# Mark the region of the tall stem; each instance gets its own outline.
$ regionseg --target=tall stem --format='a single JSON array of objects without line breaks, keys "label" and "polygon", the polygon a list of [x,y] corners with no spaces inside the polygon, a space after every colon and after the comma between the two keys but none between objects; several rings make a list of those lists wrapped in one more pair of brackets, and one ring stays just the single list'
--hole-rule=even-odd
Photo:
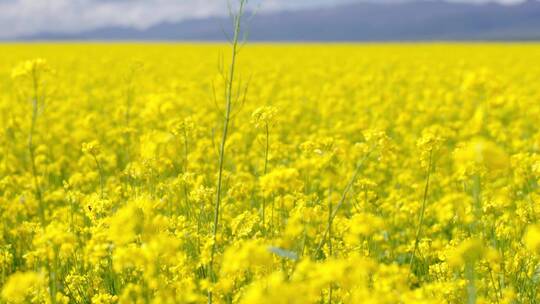
[{"label": "tall stem", "polygon": [[[329,255],[331,256],[333,255],[332,236],[331,224],[333,207],[332,202],[332,187],[329,187],[328,194],[328,202],[329,206],[328,217],[328,228],[329,226],[328,235]],[[328,302],[330,304],[332,303],[333,291],[333,283],[331,282],[329,287]]]},{"label": "tall stem", "polygon": [[[263,175],[267,174],[268,167],[269,149],[269,128],[268,124],[265,125],[266,137],[265,155],[264,170]],[[263,197],[262,204],[262,224],[263,230],[265,227],[265,215],[266,203],[266,199],[267,198]]]},{"label": "tall stem", "polygon": [[475,219],[473,223],[472,224],[472,231],[474,232],[478,232],[478,231],[481,227],[481,223],[480,221],[482,217],[482,203],[481,182],[481,178],[479,173],[476,173],[473,178],[472,193],[474,205],[474,215]]},{"label": "tall stem", "polygon": [[265,125],[266,137],[266,141],[265,154],[264,171],[264,176],[267,172],[268,165],[269,151],[269,128],[268,124]]},{"label": "tall stem", "polygon": [[[185,126],[184,128],[184,174],[188,174],[188,164],[189,152],[188,137],[187,132]],[[186,182],[184,182],[183,188],[184,192],[185,212],[189,215],[191,214],[192,210],[192,209],[189,204],[188,194],[189,192],[188,186]]]},{"label": "tall stem", "polygon": [[[234,34],[232,44],[232,55],[227,86],[225,118],[219,155],[218,173],[216,198],[214,208],[214,217],[212,235],[213,243],[212,241],[211,255],[209,267],[209,273],[212,281],[215,281],[215,276],[213,267],[215,254],[218,229],[220,212],[222,181],[224,160],[225,156],[225,148],[227,139],[232,106],[233,92],[233,85],[235,74],[236,62],[238,51],[238,45],[240,34],[241,20],[244,9],[244,6],[247,0],[240,0],[240,4],[238,13],[234,18]],[[208,291],[208,303],[212,304],[212,292]]]},{"label": "tall stem", "polygon": [[465,268],[465,273],[467,280],[467,304],[475,304],[476,302],[477,296],[477,292],[475,284],[474,262],[468,262],[466,263]]},{"label": "tall stem", "polygon": [[99,173],[100,191],[100,198],[103,199],[104,197],[104,172],[102,167],[100,163],[96,154],[92,154],[93,157]]},{"label": "tall stem", "polygon": [[328,220],[326,229],[323,234],[320,242],[315,251],[315,254],[318,255],[321,251],[327,240],[329,234],[330,234],[332,225],[334,220],[345,201],[349,192],[361,171],[363,167],[364,163],[370,155],[371,151],[370,150],[358,163],[352,176],[342,193],[339,202],[333,210]]},{"label": "tall stem", "polygon": [[414,247],[410,260],[410,267],[412,272],[412,268],[414,261],[416,252],[417,252],[421,235],[425,214],[425,209],[426,209],[429,187],[430,179],[432,168],[432,162],[433,150],[430,150],[429,163],[426,175],[426,183],[425,183],[423,199],[422,204],[420,216],[415,238]]},{"label": "tall stem", "polygon": [[[130,128],[131,124],[131,110],[133,102],[134,97],[134,93],[133,80],[134,74],[128,75],[127,83],[125,91],[126,96],[125,97],[126,107],[124,115],[125,117],[125,126],[126,128],[124,136],[125,144],[125,166],[131,162],[131,132]],[[133,70],[129,73],[135,73]]]},{"label": "tall stem", "polygon": [[39,182],[37,169],[35,161],[35,151],[33,142],[33,138],[35,130],[37,119],[39,107],[39,81],[37,71],[35,67],[32,72],[33,89],[32,108],[31,124],[28,139],[28,148],[31,160],[31,170],[33,177],[35,196],[38,201],[39,205],[39,209],[41,222],[43,225],[45,222],[45,214],[42,197],[42,191]]}]

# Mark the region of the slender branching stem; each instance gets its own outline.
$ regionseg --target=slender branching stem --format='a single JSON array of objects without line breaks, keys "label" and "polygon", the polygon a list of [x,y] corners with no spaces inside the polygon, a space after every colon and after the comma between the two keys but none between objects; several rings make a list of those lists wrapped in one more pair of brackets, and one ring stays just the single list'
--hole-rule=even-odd
[{"label": "slender branching stem", "polygon": [[38,201],[39,205],[39,209],[41,222],[43,225],[45,222],[45,213],[42,196],[42,192],[41,187],[39,182],[38,173],[35,160],[35,149],[33,141],[37,120],[39,108],[39,81],[38,72],[35,67],[32,71],[33,92],[32,103],[32,110],[30,130],[28,138],[28,148],[30,156],[31,166],[31,172],[33,177],[35,196]]},{"label": "slender branching stem", "polygon": [[315,254],[318,255],[321,251],[326,242],[331,231],[331,227],[333,222],[339,211],[343,205],[352,187],[358,176],[362,170],[364,163],[367,159],[371,153],[367,153],[358,163],[352,176],[342,193],[340,200],[336,206],[333,210],[328,221],[326,229],[323,234],[320,242],[316,249]]},{"label": "slender branching stem", "polygon": [[477,233],[481,225],[480,221],[482,217],[482,195],[481,191],[482,185],[480,174],[476,173],[473,177],[472,184],[472,194],[474,205],[474,215],[475,219],[472,224],[472,231]]},{"label": "slender branching stem", "polygon": [[[266,175],[268,170],[269,149],[269,126],[267,122],[265,125],[266,136],[265,155],[264,168],[263,175]],[[265,217],[266,203],[266,199],[267,198],[263,197],[262,202],[262,224],[263,230],[265,227]]]},{"label": "slender branching stem", "polygon": [[[329,206],[328,213],[328,227],[330,227],[328,235],[329,253],[330,257],[331,256],[333,255],[332,234],[331,224],[330,222],[332,218],[333,205],[331,195],[332,197],[332,188],[330,187],[328,191],[328,202]],[[330,283],[328,297],[328,303],[330,304],[332,303],[333,291],[333,283]]]},{"label": "slender branching stem", "polygon": [[131,132],[130,128],[132,119],[131,110],[133,104],[134,98],[134,89],[133,84],[134,71],[130,71],[130,73],[133,73],[128,75],[127,82],[125,90],[125,107],[126,107],[124,115],[125,117],[125,126],[126,128],[124,136],[125,143],[125,163],[126,165],[131,162]]},{"label": "slender branching stem", "polygon": [[96,154],[92,153],[92,156],[95,162],[97,169],[98,169],[100,186],[100,198],[103,199],[104,197],[104,172],[100,162]]},{"label": "slender branching stem", "polygon": [[418,249],[420,239],[425,216],[425,211],[427,203],[429,188],[430,179],[431,175],[432,167],[433,150],[430,150],[428,168],[426,174],[426,180],[424,190],[423,198],[420,215],[416,233],[415,238],[413,251],[411,255],[409,266],[410,266],[411,272],[413,266],[416,253]]},{"label": "slender branching stem", "polygon": [[[222,187],[223,169],[225,157],[225,148],[229,129],[229,125],[233,100],[233,85],[235,77],[236,68],[236,64],[240,34],[241,22],[242,17],[247,0],[240,0],[238,14],[234,16],[234,34],[232,44],[232,55],[226,92],[226,106],[223,130],[219,153],[218,172],[216,191],[216,196],[214,208],[214,217],[212,233],[212,244],[209,268],[209,273],[212,281],[215,281],[214,265],[214,261],[216,249],[216,244],[219,225],[221,198]],[[212,292],[208,291],[208,303],[212,304]]]},{"label": "slender branching stem", "polygon": [[328,228],[329,226],[328,233],[328,238],[329,252],[330,256],[333,255],[332,235],[331,222],[332,218],[333,206],[331,199],[332,190],[330,186],[328,196],[329,211],[328,214]]},{"label": "slender branching stem", "polygon": [[188,134],[186,129],[185,127],[183,131],[184,143],[184,172],[187,172],[188,170],[188,165],[189,149]]},{"label": "slender branching stem", "polygon": [[466,263],[465,268],[465,275],[467,279],[467,304],[474,304],[476,303],[477,295],[477,291],[475,281],[474,264],[475,263],[470,261]]},{"label": "slender branching stem", "polygon": [[266,137],[265,154],[264,171],[264,175],[267,174],[268,165],[269,153],[269,126],[267,122],[265,125]]},{"label": "slender branching stem", "polygon": [[[188,134],[186,129],[185,126],[183,131],[184,143],[184,174],[187,174],[188,172],[189,165],[188,161],[189,157],[189,149]],[[189,199],[188,197],[189,191],[187,183],[184,183],[183,186],[184,196],[185,208],[185,212],[189,214],[192,213],[192,208],[189,203]]]}]

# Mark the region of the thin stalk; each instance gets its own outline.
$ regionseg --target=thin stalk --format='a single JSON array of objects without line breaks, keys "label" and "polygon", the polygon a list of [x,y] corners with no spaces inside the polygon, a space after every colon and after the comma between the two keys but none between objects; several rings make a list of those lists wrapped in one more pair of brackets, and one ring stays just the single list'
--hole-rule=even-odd
[{"label": "thin stalk", "polygon": [[38,200],[41,223],[44,224],[45,222],[45,214],[42,196],[42,192],[41,187],[39,183],[37,169],[35,161],[35,150],[33,142],[33,138],[35,130],[38,115],[39,105],[39,81],[36,68],[34,68],[32,72],[33,89],[32,108],[31,124],[28,139],[28,148],[31,160],[31,170],[33,177],[35,195],[37,200]]},{"label": "thin stalk", "polygon": [[410,260],[409,266],[412,272],[412,269],[416,253],[418,249],[420,239],[425,216],[425,211],[427,203],[429,188],[430,179],[432,168],[432,164],[433,150],[430,150],[429,163],[426,175],[426,181],[424,189],[423,199],[419,221],[415,237],[414,248]]},{"label": "thin stalk", "polygon": [[266,137],[265,155],[264,172],[265,175],[267,172],[268,163],[269,153],[269,128],[268,124],[265,125]]},{"label": "thin stalk", "polygon": [[184,127],[183,133],[184,137],[184,158],[185,156],[184,163],[184,172],[187,172],[188,170],[188,163],[189,151],[188,136],[187,131]]},{"label": "thin stalk", "polygon": [[472,195],[474,203],[474,212],[475,220],[472,225],[472,228],[473,232],[477,232],[479,228],[480,221],[482,217],[482,203],[481,182],[481,178],[479,174],[480,173],[476,173],[473,178]]},{"label": "thin stalk", "polygon": [[331,227],[335,218],[346,199],[349,192],[361,171],[364,163],[371,153],[367,153],[361,160],[357,165],[355,170],[351,178],[342,193],[340,200],[332,212],[328,221],[327,227],[317,248],[314,254],[318,254],[322,249],[325,244],[329,234],[331,231]]},{"label": "thin stalk", "polygon": [[477,295],[477,291],[475,283],[474,263],[472,262],[467,262],[465,268],[465,274],[468,282],[467,285],[467,304],[474,304],[476,303]]},{"label": "thin stalk", "polygon": [[488,266],[488,267],[491,283],[493,285],[494,293],[496,300],[497,303],[500,303],[499,298],[499,291],[495,282],[495,280],[493,276],[493,273],[491,267]]},{"label": "thin stalk", "polygon": [[[269,149],[269,128],[268,124],[265,125],[266,137],[265,155],[264,170],[263,175],[267,174],[268,165]],[[265,215],[266,203],[266,199],[267,198],[263,197],[262,206],[262,224],[263,230],[265,227]]]},{"label": "thin stalk", "polygon": [[[328,220],[329,227],[330,227],[328,235],[329,253],[330,256],[334,255],[333,254],[332,236],[332,232],[330,222],[332,217],[333,205],[331,199],[332,188],[330,186],[329,190],[328,201],[329,205]],[[328,302],[330,304],[332,303],[333,291],[333,283],[331,282],[329,287]]]},{"label": "thin stalk", "polygon": [[92,156],[94,160],[97,167],[99,173],[100,191],[100,198],[103,199],[104,197],[104,174],[103,169],[98,159],[96,154],[92,154]]},{"label": "thin stalk", "polygon": [[271,207],[271,211],[270,228],[272,238],[274,235],[274,221],[275,215],[274,217],[275,203],[275,199],[277,199],[273,196],[272,195]]},{"label": "thin stalk", "polygon": [[[214,217],[212,235],[213,243],[212,241],[211,255],[209,267],[209,274],[212,280],[215,281],[215,276],[213,267],[215,255],[220,211],[223,169],[225,154],[225,148],[227,139],[232,106],[233,90],[233,84],[235,75],[237,54],[238,54],[238,45],[240,34],[241,20],[245,4],[247,0],[240,0],[238,15],[234,16],[234,35],[232,45],[232,55],[228,81],[227,85],[226,104],[226,108],[224,124],[219,154],[217,189],[214,211]],[[212,304],[212,292],[208,291],[208,303]]]},{"label": "thin stalk", "polygon": [[131,110],[133,103],[134,98],[134,94],[133,80],[135,71],[130,71],[127,79],[126,80],[127,84],[125,90],[125,105],[126,107],[124,115],[125,117],[125,123],[126,131],[124,135],[125,145],[125,166],[131,162],[131,135],[130,131],[131,121]]},{"label": "thin stalk", "polygon": [[329,253],[331,257],[333,254],[332,235],[331,223],[332,217],[333,205],[331,199],[331,187],[329,190],[329,205],[328,222],[328,226],[329,228],[328,233],[328,237]]},{"label": "thin stalk", "polygon": [[[185,127],[183,131],[184,139],[184,174],[188,174],[188,164],[189,150],[188,135]],[[187,183],[184,183],[183,187],[184,193],[185,209],[186,215],[190,216],[192,212],[192,208],[189,204],[189,200],[188,195],[189,191]]]}]

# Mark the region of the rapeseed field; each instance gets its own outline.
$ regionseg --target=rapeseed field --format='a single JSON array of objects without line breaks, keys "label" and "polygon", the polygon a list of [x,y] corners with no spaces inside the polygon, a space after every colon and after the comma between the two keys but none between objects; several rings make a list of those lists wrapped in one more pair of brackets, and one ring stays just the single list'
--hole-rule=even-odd
[{"label": "rapeseed field", "polygon": [[206,303],[324,303],[538,303],[540,236],[540,45],[531,44],[382,44],[364,45],[270,44],[238,45],[235,78],[230,77],[230,45],[220,44],[132,44],[2,44],[0,53],[0,303]]}]

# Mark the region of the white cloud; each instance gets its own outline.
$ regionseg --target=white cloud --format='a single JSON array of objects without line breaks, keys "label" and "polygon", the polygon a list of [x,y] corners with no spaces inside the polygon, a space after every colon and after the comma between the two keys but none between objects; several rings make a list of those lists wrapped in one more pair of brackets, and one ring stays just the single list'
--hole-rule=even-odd
[{"label": "white cloud", "polygon": [[10,37],[44,31],[76,32],[82,30],[108,25],[122,25],[143,28],[161,21],[176,20],[194,17],[202,17],[221,13],[224,8],[221,0],[133,0],[129,1],[80,0],[0,0],[0,37]]},{"label": "white cloud", "polygon": [[[226,0],[0,0],[0,38],[9,38],[41,32],[76,32],[103,26],[117,25],[144,28],[163,21],[176,21],[188,18],[204,17],[214,15],[225,15],[227,11]],[[253,5],[260,6],[261,10],[287,9],[301,7],[334,4],[351,0],[251,0]],[[499,2],[514,3],[520,0],[499,0]],[[471,2],[483,2],[483,0],[460,0]]]}]

